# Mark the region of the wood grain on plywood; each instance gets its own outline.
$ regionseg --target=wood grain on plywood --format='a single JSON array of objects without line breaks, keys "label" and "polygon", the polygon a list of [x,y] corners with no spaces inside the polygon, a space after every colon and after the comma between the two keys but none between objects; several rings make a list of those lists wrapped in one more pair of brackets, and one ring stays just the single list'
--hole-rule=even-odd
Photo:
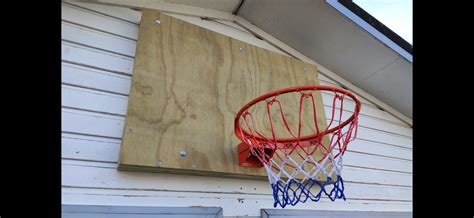
[{"label": "wood grain on plywood", "polygon": [[[240,141],[235,137],[233,123],[235,115],[243,105],[254,98],[272,90],[299,85],[318,84],[316,66],[278,54],[165,15],[153,10],[144,9],[142,14],[128,106],[119,163],[119,169],[136,169],[141,167],[145,170],[205,174],[226,174],[239,177],[258,176],[267,176],[262,167],[258,169],[238,166],[237,147]],[[318,114],[324,114],[321,95],[316,95]],[[326,125],[324,117],[319,117],[322,127]],[[296,118],[297,109],[287,115]],[[186,151],[186,156],[179,156],[181,151]]]}]

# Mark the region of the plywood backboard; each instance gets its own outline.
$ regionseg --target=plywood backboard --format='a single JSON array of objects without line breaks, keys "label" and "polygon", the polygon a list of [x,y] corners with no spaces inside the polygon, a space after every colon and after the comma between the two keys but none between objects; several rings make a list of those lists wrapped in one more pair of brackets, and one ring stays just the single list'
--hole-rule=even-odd
[{"label": "plywood backboard", "polygon": [[[128,106],[119,162],[119,169],[128,170],[154,171],[240,177],[267,178],[263,168],[242,167],[238,165],[237,148],[239,141],[235,135],[233,123],[236,114],[244,104],[268,91],[298,85],[318,85],[316,66],[283,55],[272,52],[163,14],[153,10],[144,9],[142,14]],[[318,121],[324,129],[326,123],[321,95],[315,97],[319,116]],[[297,107],[296,102],[288,107]]]}]

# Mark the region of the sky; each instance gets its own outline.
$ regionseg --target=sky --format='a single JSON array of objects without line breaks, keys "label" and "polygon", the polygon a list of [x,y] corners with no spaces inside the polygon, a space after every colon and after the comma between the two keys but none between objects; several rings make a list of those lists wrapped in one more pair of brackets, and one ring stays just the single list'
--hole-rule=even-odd
[{"label": "sky", "polygon": [[370,14],[404,39],[412,45],[412,0],[354,0],[352,1],[358,5]]}]

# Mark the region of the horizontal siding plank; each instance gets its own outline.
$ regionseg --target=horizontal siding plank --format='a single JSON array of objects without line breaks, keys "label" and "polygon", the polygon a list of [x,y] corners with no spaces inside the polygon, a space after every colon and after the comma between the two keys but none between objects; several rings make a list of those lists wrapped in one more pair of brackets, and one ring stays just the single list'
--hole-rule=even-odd
[{"label": "horizontal siding plank", "polygon": [[[409,128],[411,128],[410,126],[401,120],[392,115],[385,111],[380,109],[374,104],[370,102],[361,96],[358,96],[362,103],[369,107],[365,107],[365,108],[370,109],[374,111],[378,111],[377,113],[381,113],[382,114],[378,116],[383,116],[384,118],[382,119],[390,120],[390,121],[398,123]],[[318,76],[321,85],[325,85],[341,87],[338,83],[326,77],[320,73],[319,72]],[[362,107],[362,110],[364,110],[364,107]],[[375,113],[371,113],[371,114],[375,114]]]},{"label": "horizontal siding plank", "polygon": [[[372,117],[360,113],[358,119],[358,125],[365,127],[388,132],[396,134],[405,136],[411,138],[412,136],[412,129],[410,128],[404,127],[397,124]],[[342,115],[342,121],[346,120],[353,115],[353,108],[344,105]],[[328,106],[326,101],[324,104],[325,115],[327,119],[331,119],[332,115],[333,106]],[[331,128],[337,126],[339,121],[340,111],[338,106],[334,111],[334,120],[332,124]],[[347,108],[350,111],[346,111]]]},{"label": "horizontal siding plank", "polygon": [[[230,193],[237,193],[259,195],[272,195],[271,187],[268,181],[254,180],[246,180],[242,183],[238,182],[243,180],[232,179],[228,178],[217,178],[201,176],[192,176],[157,173],[134,172],[118,171],[113,168],[109,168],[89,166],[70,165],[63,163],[62,168],[63,186],[98,188],[119,188],[133,190],[168,191],[184,191]],[[391,186],[384,185],[364,184],[344,182],[346,197],[354,199],[404,200],[411,201],[411,187]]]},{"label": "horizontal siding plank", "polygon": [[[358,96],[360,101],[361,101],[361,103],[369,106],[372,107],[376,108],[376,106],[372,103],[365,99],[360,96]],[[339,84],[330,82],[327,82],[323,80],[320,80],[320,84],[322,85],[333,86],[341,87],[342,88]]]},{"label": "horizontal siding plank", "polygon": [[340,84],[333,80],[327,77],[323,74],[322,73],[318,73],[318,79],[323,82],[327,84],[328,85],[340,86]]},{"label": "horizontal siding plank", "polygon": [[374,169],[380,169],[394,171],[409,173],[412,173],[412,162],[410,161],[378,156],[364,154],[349,152],[351,153],[346,152],[343,157],[343,162],[345,166],[362,167]]},{"label": "horizontal siding plank", "polygon": [[351,142],[348,147],[348,151],[353,151],[362,153],[371,154],[389,157],[403,159],[408,160],[412,160],[412,153],[413,155],[412,149],[384,144],[360,139],[361,138],[357,138],[357,139]]},{"label": "horizontal siding plank", "polygon": [[368,169],[362,169],[357,167],[345,166],[342,172],[342,176],[345,181],[357,183],[375,184],[386,185],[401,186],[405,186],[412,187],[413,183],[412,182],[412,174],[405,173],[391,172],[383,171]]},{"label": "horizontal siding plank", "polygon": [[[117,190],[108,190],[62,187],[62,204],[106,205],[141,206],[157,206],[180,207],[205,206],[204,207],[218,206],[223,207],[223,216],[260,216],[261,208],[272,208],[273,204],[273,199],[269,196],[258,196],[234,194],[219,194],[209,193],[209,194],[182,192],[139,191]],[[350,199],[346,201],[338,200],[333,202],[328,199],[322,199],[316,203],[298,204],[290,209],[309,209],[328,210],[359,211],[412,211],[412,202],[388,201],[354,200]]]},{"label": "horizontal siding plank", "polygon": [[363,139],[369,141],[377,142],[408,148],[412,149],[412,139],[407,137],[402,136],[375,130],[362,127],[358,126],[357,138]]},{"label": "horizontal siding plank", "polygon": [[82,9],[70,5],[62,4],[62,11],[61,15],[63,20],[72,23],[96,29],[101,31],[110,33],[130,39],[136,40],[138,36],[138,25],[118,19],[117,19],[87,10]]},{"label": "horizontal siding plank", "polygon": [[[366,104],[362,104],[360,113],[366,115],[374,117],[381,119],[398,124],[399,125],[407,128],[411,128],[409,126],[402,121],[394,117],[386,112],[375,107],[369,106]],[[334,95],[329,93],[322,93],[323,101],[324,103],[328,105],[332,105],[332,100],[333,102]],[[354,108],[355,104],[353,100],[351,99],[345,99],[344,107],[350,108]],[[336,109],[340,107],[336,105]]]},{"label": "horizontal siding plank", "polygon": [[129,57],[102,51],[62,41],[62,60],[67,62],[71,62],[82,65],[91,66],[105,70],[125,74],[131,74],[133,67],[134,59]]},{"label": "horizontal siding plank", "polygon": [[[104,112],[112,114],[124,116],[126,113],[128,98],[129,97],[113,94],[81,88],[74,87],[66,85],[62,85],[62,105],[67,107],[74,108],[91,110],[96,111]],[[122,105],[118,108],[117,105]]]},{"label": "horizontal siding plank", "polygon": [[119,7],[115,7],[90,3],[76,2],[67,2],[69,3],[65,3],[65,5],[72,5],[99,13],[103,14],[130,22],[138,25],[140,22],[141,16],[141,12],[139,11],[133,10],[129,8]]},{"label": "horizontal siding plank", "polygon": [[131,40],[120,37],[110,34],[98,31],[73,24],[65,22],[62,22],[62,39],[79,44],[86,45],[91,47],[100,49],[132,57],[136,56],[135,55],[136,45],[136,41]]},{"label": "horizontal siding plank", "polygon": [[[321,93],[327,97],[322,101],[327,101],[327,103],[332,105],[332,103],[334,96],[334,92],[331,92],[327,91],[325,92]],[[361,102],[361,108],[371,108],[376,109],[376,107],[366,103],[360,97],[359,99]],[[344,99],[345,103],[353,105],[355,105],[355,103],[350,97]],[[322,85],[331,86],[331,85],[322,81],[320,81],[320,85]]]},{"label": "horizontal siding plank", "polygon": [[62,83],[65,84],[81,87],[85,87],[90,89],[97,90],[125,95],[129,94],[131,83],[131,75],[121,75],[114,73],[106,72],[108,71],[99,70],[88,67],[79,66],[79,65],[62,62],[61,67],[61,75]]},{"label": "horizontal siding plank", "polygon": [[113,139],[98,137],[79,135],[63,133],[61,140],[61,149],[63,158],[71,159],[84,160],[97,161],[104,162],[117,163],[119,155],[121,140],[117,139]]},{"label": "horizontal siding plank", "polygon": [[62,112],[61,124],[63,132],[68,132],[77,133],[115,138],[121,138],[124,126],[124,117],[120,117],[116,116],[80,111],[69,109],[64,109],[63,107]]}]

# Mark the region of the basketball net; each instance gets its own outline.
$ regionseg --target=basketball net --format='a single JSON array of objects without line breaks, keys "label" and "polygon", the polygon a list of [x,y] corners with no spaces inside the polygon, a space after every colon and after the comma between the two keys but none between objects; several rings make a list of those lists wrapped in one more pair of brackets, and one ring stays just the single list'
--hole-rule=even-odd
[{"label": "basketball net", "polygon": [[[343,163],[343,156],[347,148],[348,143],[355,139],[357,132],[358,115],[360,110],[360,102],[355,95],[346,90],[337,87],[321,86],[301,86],[276,91],[260,97],[245,106],[241,110],[236,118],[236,134],[250,150],[249,156],[255,156],[266,170],[273,191],[274,207],[279,205],[283,208],[288,205],[295,205],[300,202],[304,203],[309,200],[316,202],[320,200],[323,194],[331,200],[342,199],[346,200],[344,193],[344,184],[341,174]],[[282,102],[277,98],[284,93],[299,94],[298,121],[296,131],[291,129],[282,106]],[[333,96],[330,115],[326,127],[318,117],[316,105],[314,97],[317,91],[326,93]],[[266,114],[269,126],[264,129],[270,129],[271,135],[265,135],[259,128],[254,115],[248,109],[258,102],[266,104]],[[281,119],[280,124],[290,137],[284,138],[278,137],[274,123],[276,119]],[[314,126],[308,124],[308,120],[303,120],[303,107],[304,103],[309,103],[311,122]],[[355,106],[348,110],[344,108],[344,103],[348,101],[347,96],[351,97],[351,103]],[[303,128],[312,128],[313,134],[302,136]],[[343,115],[353,114],[344,120]]]}]

